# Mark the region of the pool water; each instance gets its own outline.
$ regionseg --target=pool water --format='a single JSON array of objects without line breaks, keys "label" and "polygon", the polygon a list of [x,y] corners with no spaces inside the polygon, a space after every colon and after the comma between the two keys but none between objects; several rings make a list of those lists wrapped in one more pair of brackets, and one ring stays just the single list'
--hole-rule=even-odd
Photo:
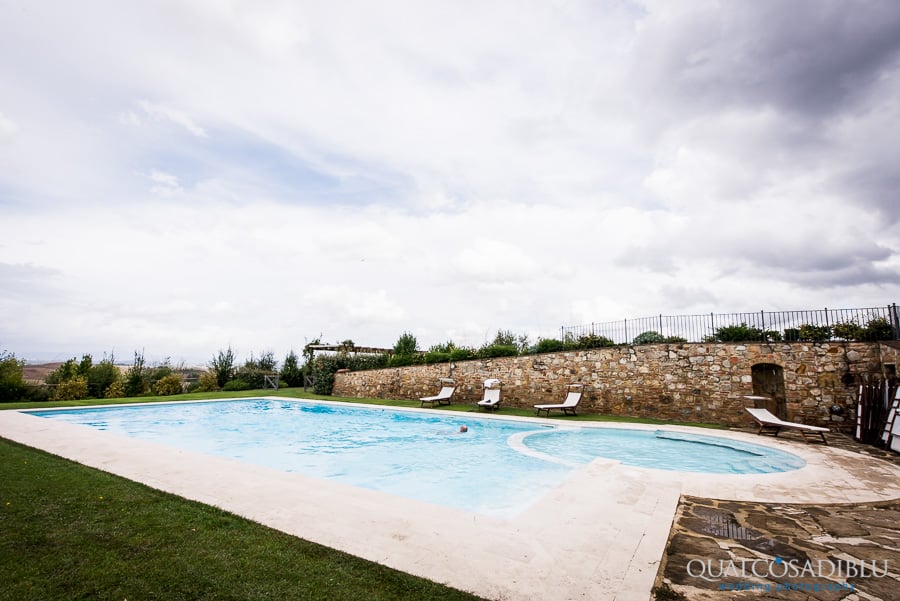
[{"label": "pool water", "polygon": [[[770,448],[713,437],[658,431],[582,428],[480,417],[463,413],[455,415],[377,407],[274,399],[246,399],[238,400],[37,411],[30,413],[185,449],[227,457],[290,472],[324,478],[464,510],[506,517],[514,516],[562,482],[577,469],[598,457],[614,458],[628,464],[654,468],[722,473],[762,473],[795,469],[804,466],[802,459]],[[460,425],[467,425],[468,431],[460,434]]]}]

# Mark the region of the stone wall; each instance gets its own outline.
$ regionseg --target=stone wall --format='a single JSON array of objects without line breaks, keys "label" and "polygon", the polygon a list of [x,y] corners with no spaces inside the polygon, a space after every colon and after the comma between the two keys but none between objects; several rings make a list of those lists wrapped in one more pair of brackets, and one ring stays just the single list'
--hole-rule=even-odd
[{"label": "stone wall", "polygon": [[742,397],[754,394],[752,365],[770,364],[782,367],[785,408],[789,420],[813,424],[836,425],[829,409],[836,404],[844,407],[843,420],[852,414],[859,382],[885,376],[885,362],[895,364],[900,355],[897,348],[877,343],[829,342],[825,343],[774,343],[718,344],[696,343],[629,346],[384,369],[336,374],[333,395],[353,397],[412,399],[438,393],[440,378],[453,377],[458,385],[456,401],[471,403],[481,399],[483,379],[500,378],[504,406],[530,407],[536,403],[562,402],[568,383],[584,384],[584,396],[579,408],[586,412],[747,426],[748,418],[742,408],[753,403]]}]

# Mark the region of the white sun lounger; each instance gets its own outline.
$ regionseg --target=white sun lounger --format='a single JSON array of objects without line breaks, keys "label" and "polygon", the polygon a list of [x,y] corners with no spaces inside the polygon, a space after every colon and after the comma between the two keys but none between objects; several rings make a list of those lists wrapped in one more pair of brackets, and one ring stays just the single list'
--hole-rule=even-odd
[{"label": "white sun lounger", "polygon": [[436,402],[439,405],[445,404],[449,405],[456,388],[454,380],[447,378],[441,380],[442,387],[440,391],[437,395],[420,398],[422,408],[427,403],[431,404],[433,407]]},{"label": "white sun lounger", "polygon": [[583,385],[579,384],[569,385],[569,391],[563,403],[557,404],[550,404],[534,405],[537,415],[540,415],[542,411],[546,411],[549,417],[551,409],[558,409],[562,411],[564,415],[567,414],[576,415],[576,408],[581,399],[583,391]]},{"label": "white sun lounger", "polygon": [[745,408],[757,423],[759,427],[758,435],[769,434],[777,436],[781,429],[791,429],[799,431],[808,444],[810,441],[808,435],[813,436],[813,440],[818,440],[814,437],[819,436],[824,444],[828,444],[823,433],[831,431],[828,428],[803,424],[795,422],[790,422],[782,420],[774,415],[766,409],[762,408]]},{"label": "white sun lounger", "polygon": [[485,387],[484,392],[483,399],[476,403],[478,410],[483,408],[492,411],[499,408],[501,397],[499,383],[491,387]]}]

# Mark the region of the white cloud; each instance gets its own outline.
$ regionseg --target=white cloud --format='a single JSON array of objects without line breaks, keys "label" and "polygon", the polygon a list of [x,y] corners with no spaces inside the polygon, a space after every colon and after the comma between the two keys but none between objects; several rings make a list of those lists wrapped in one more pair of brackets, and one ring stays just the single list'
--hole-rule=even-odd
[{"label": "white cloud", "polygon": [[[900,205],[896,204],[900,67],[889,30],[900,10],[882,1],[843,19],[839,3],[826,2],[815,20],[786,19],[778,3],[573,2],[536,4],[328,3],[167,1],[140,7],[101,1],[89,19],[75,6],[30,7],[27,14],[0,7],[0,68],[6,84],[0,121],[0,241],[4,264],[46,268],[52,287],[20,282],[12,271],[0,271],[4,313],[26,316],[0,326],[0,340],[13,351],[147,352],[202,360],[228,344],[243,352],[299,348],[309,336],[390,347],[402,331],[415,332],[424,348],[447,339],[478,346],[502,328],[537,336],[556,336],[560,325],[675,312],[715,312],[894,302],[898,294]],[[808,73],[782,57],[813,60]]]},{"label": "white cloud", "polygon": [[11,138],[18,131],[18,126],[10,119],[0,112],[0,141],[2,141],[6,138]]},{"label": "white cloud", "polygon": [[[145,100],[141,100],[136,104],[145,112],[147,116],[154,120],[166,120],[182,127],[190,133],[195,136],[203,138],[207,137],[206,131],[201,127],[185,112],[160,103],[153,103]],[[133,113],[126,113],[134,117]]]}]

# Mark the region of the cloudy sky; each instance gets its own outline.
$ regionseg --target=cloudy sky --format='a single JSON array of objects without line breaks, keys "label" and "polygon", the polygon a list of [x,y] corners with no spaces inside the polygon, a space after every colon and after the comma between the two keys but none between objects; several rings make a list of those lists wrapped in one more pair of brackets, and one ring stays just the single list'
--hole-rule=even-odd
[{"label": "cloudy sky", "polygon": [[124,360],[142,348],[148,357],[202,363],[229,345],[242,357],[270,349],[280,358],[315,337],[389,348],[405,330],[415,333],[422,348],[448,340],[478,346],[502,329],[552,338],[561,326],[647,315],[878,306],[900,301],[900,8],[894,0],[735,0],[433,1],[159,0],[136,3],[0,0],[0,348],[27,359],[110,353]]}]

